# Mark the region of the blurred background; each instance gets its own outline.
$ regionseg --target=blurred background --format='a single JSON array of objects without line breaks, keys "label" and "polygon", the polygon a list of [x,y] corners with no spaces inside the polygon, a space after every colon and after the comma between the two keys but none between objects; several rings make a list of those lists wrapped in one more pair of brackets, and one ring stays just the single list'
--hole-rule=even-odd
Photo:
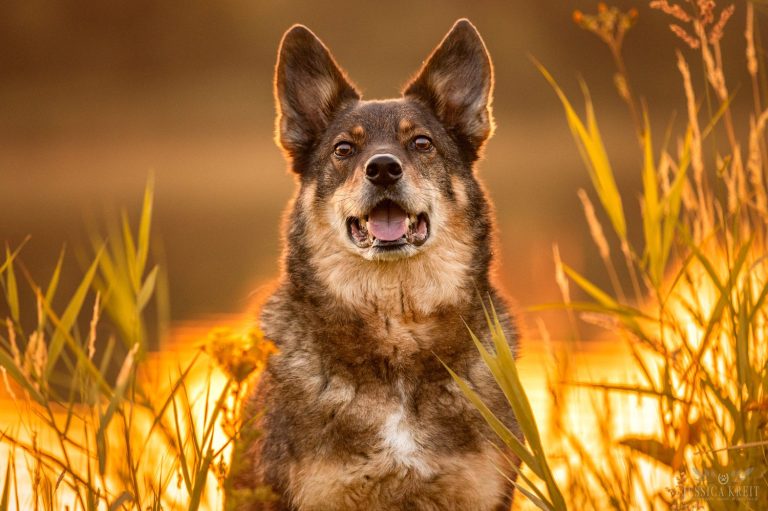
[{"label": "blurred background", "polygon": [[[496,67],[495,113],[498,129],[478,170],[495,202],[499,229],[499,280],[521,308],[560,300],[554,277],[552,245],[558,242],[564,260],[600,283],[605,280],[575,192],[581,187],[591,190],[588,178],[556,97],[529,58],[541,60],[580,108],[579,76],[585,77],[597,106],[597,113],[622,191],[639,190],[640,159],[630,117],[613,86],[613,64],[605,44],[573,23],[573,9],[595,12],[597,2],[521,0],[352,2],[299,0],[156,2],[150,1],[30,0],[5,2],[0,17],[0,240],[15,246],[30,234],[22,259],[34,278],[47,279],[64,244],[72,255],[87,239],[88,227],[123,207],[136,215],[149,174],[156,178],[154,236],[168,264],[173,319],[184,320],[245,310],[253,294],[278,275],[282,213],[295,185],[273,140],[272,74],[277,45],[283,31],[295,22],[306,24],[321,37],[367,98],[393,97],[458,17],[470,17],[484,37]],[[636,92],[649,100],[655,131],[659,140],[674,116],[670,106],[684,104],[673,48],[681,46],[667,28],[668,18],[641,2],[615,2],[624,10],[637,7],[640,18],[625,40],[625,55]],[[554,316],[546,323],[553,335],[565,335],[567,327]],[[723,45],[742,45],[740,30],[730,29]],[[625,204],[631,225],[639,205]],[[741,14],[732,23],[743,23]]]}]

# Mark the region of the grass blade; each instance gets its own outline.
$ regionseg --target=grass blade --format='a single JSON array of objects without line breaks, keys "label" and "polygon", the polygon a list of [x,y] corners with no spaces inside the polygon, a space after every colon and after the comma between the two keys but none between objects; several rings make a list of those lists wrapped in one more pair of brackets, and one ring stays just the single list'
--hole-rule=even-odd
[{"label": "grass blade", "polygon": [[8,456],[5,478],[3,484],[2,495],[0,495],[0,511],[9,511],[9,502],[11,487],[11,474],[14,469],[12,462],[12,456]]},{"label": "grass blade", "polygon": [[[49,375],[54,367],[63,348],[70,330],[74,326],[92,282],[97,269],[102,252],[99,251],[82,279],[60,319],[57,323],[48,351],[48,358],[46,375]],[[44,307],[50,311],[50,302],[44,301]]]},{"label": "grass blade", "polygon": [[537,61],[533,59],[535,65],[554,90],[564,107],[568,123],[588,171],[594,187],[603,206],[619,238],[625,241],[627,232],[621,196],[617,188],[613,172],[597,124],[592,103],[586,86],[582,83],[582,89],[585,97],[586,121],[582,121],[575,111],[567,97],[550,73]]},{"label": "grass blade", "polygon": [[6,277],[5,281],[6,289],[6,299],[8,303],[12,319],[18,324],[19,322],[19,305],[18,290],[13,263],[13,258],[9,248],[6,244]]}]

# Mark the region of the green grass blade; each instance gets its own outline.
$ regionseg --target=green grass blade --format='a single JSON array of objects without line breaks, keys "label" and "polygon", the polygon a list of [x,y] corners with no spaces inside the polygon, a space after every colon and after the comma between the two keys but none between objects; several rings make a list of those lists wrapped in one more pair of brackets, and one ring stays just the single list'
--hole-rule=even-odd
[{"label": "green grass blade", "polygon": [[118,376],[118,380],[110,400],[103,414],[100,414],[96,436],[97,444],[101,446],[98,458],[99,464],[99,473],[103,476],[105,472],[108,454],[106,448],[106,439],[107,429],[114,415],[119,409],[127,388],[131,381],[135,372],[134,359],[136,352],[135,348],[128,353]]},{"label": "green grass blade", "polygon": [[127,213],[123,211],[121,224],[122,230],[123,248],[120,252],[120,259],[125,261],[127,272],[131,287],[134,293],[138,293],[141,276],[140,270],[136,266],[135,262],[136,252],[136,248],[130,228],[130,224]]},{"label": "green grass blade", "polygon": [[701,252],[696,247],[692,247],[697,251],[697,257],[710,274],[710,277],[719,289],[720,293],[717,302],[710,315],[699,347],[691,364],[684,374],[686,379],[691,370],[700,366],[701,360],[708,347],[714,331],[716,327],[720,325],[723,312],[730,302],[732,289],[736,285],[735,278],[739,275],[748,255],[751,245],[751,241],[742,246],[738,253],[736,258],[729,269],[729,282],[724,286],[721,284],[714,269],[711,264]]},{"label": "green grass blade", "polygon": [[[180,389],[182,388],[182,384],[187,378],[197,361],[201,353],[199,350],[181,374],[180,373],[175,382],[172,383],[167,396],[158,410],[154,411],[154,419],[149,429],[148,434],[151,434],[162,421],[169,406],[171,406],[172,402]],[[150,439],[148,436],[144,444],[144,448],[142,450],[146,449]]]},{"label": "green grass blade", "polygon": [[593,104],[588,90],[584,82],[580,81],[581,88],[584,96],[589,138],[580,140],[586,147],[590,158],[592,173],[594,174],[593,183],[600,199],[620,239],[625,240],[627,234],[626,221],[624,216],[622,199],[617,186],[607,153],[605,149],[597,123]]},{"label": "green grass blade", "polygon": [[[50,305],[43,300],[42,305],[50,318],[57,332],[62,334],[62,344],[68,346],[78,362],[94,380],[106,395],[111,395],[112,391],[103,376],[88,357],[83,349],[71,335],[68,328],[65,329],[62,322],[51,308]],[[38,296],[42,296],[41,290],[36,289]]]},{"label": "green grass blade", "polygon": [[647,456],[662,464],[671,468],[675,452],[674,448],[667,446],[662,442],[654,438],[646,437],[636,437],[625,437],[619,440],[618,443],[646,456]]},{"label": "green grass blade", "polygon": [[478,410],[489,425],[497,435],[513,452],[524,463],[528,466],[533,468],[538,465],[532,454],[525,446],[495,415],[487,406],[476,392],[459,376],[443,362],[441,361],[463,393]]},{"label": "green grass blade", "polygon": [[589,294],[593,298],[599,302],[602,306],[614,309],[620,308],[618,302],[605,292],[600,289],[585,278],[568,265],[563,264],[563,269],[568,276],[570,278],[583,290]]},{"label": "green grass blade", "polygon": [[533,62],[552,87],[563,105],[568,123],[588,171],[594,187],[603,206],[619,238],[625,241],[627,232],[621,196],[616,185],[613,172],[597,124],[592,103],[585,85],[581,83],[585,98],[586,114],[586,125],[576,113],[570,102],[553,77],[535,58]]},{"label": "green grass blade", "polygon": [[[102,252],[100,250],[96,255],[90,267],[89,267],[61,317],[57,325],[50,343],[49,347],[47,369],[46,374],[49,375],[56,363],[63,348],[70,330],[74,326],[92,282],[97,269]],[[50,310],[50,302],[44,302],[44,307]]]},{"label": "green grass blade", "polygon": [[7,263],[5,285],[6,283],[6,299],[8,303],[12,319],[17,325],[19,322],[19,307],[18,288],[14,270],[13,259],[9,248],[6,244],[6,261]]},{"label": "green grass blade", "polygon": [[9,502],[11,487],[11,474],[14,469],[12,462],[12,456],[8,456],[6,472],[4,481],[3,485],[2,494],[0,497],[0,511],[9,511]]},{"label": "green grass blade", "polygon": [[493,321],[492,335],[498,356],[497,365],[501,370],[499,374],[494,374],[498,383],[512,405],[519,425],[539,464],[539,468],[554,504],[557,509],[565,509],[565,501],[556,483],[549,467],[534,414],[518,372],[514,357],[493,303],[489,300]]},{"label": "green grass blade", "polygon": [[706,127],[702,130],[701,135],[702,140],[705,140],[712,132],[726,111],[730,108],[731,104],[736,96],[738,91],[738,85],[737,88],[725,101],[723,101],[720,105],[718,109],[714,114],[708,123]]},{"label": "green grass blade", "polygon": [[555,510],[555,508],[550,502],[545,499],[539,497],[539,496],[516,481],[510,480],[508,479],[511,484],[515,487],[516,491],[520,492],[538,508],[542,510],[549,511]]},{"label": "green grass blade", "polygon": [[209,417],[210,423],[208,428],[203,435],[203,446],[206,438],[207,442],[206,453],[198,467],[195,476],[195,484],[191,496],[190,503],[188,507],[189,511],[195,511],[199,508],[206,485],[208,473],[211,465],[214,459],[212,444],[214,439],[213,428],[221,412],[224,408],[232,384],[232,380],[228,380],[219,397]]},{"label": "green grass blade", "polygon": [[155,266],[148,275],[141,287],[141,288],[137,296],[137,309],[140,313],[145,308],[154,293],[156,284],[159,267]]},{"label": "green grass blade", "polygon": [[181,432],[181,427],[179,419],[179,414],[176,400],[175,398],[171,400],[174,422],[174,431],[178,447],[179,463],[181,470],[184,484],[188,493],[191,494],[192,490],[192,480],[191,480],[189,467],[185,451],[185,444],[182,439]]},{"label": "green grass blade", "polygon": [[[48,304],[52,303],[56,293],[60,279],[65,251],[66,250],[62,249],[59,256],[55,267],[45,292],[45,300]],[[43,310],[41,324],[38,328],[43,328],[45,321],[45,313]]]},{"label": "green grass blade", "polygon": [[566,385],[585,388],[598,389],[604,391],[620,392],[642,396],[647,396],[655,398],[667,398],[673,401],[683,401],[670,392],[661,391],[651,388],[641,387],[635,384],[601,383],[577,381],[578,382],[562,382]]},{"label": "green grass blade", "polygon": [[9,265],[11,265],[29,239],[28,236],[9,256],[6,252],[6,258],[0,266],[0,275],[5,272]]},{"label": "green grass blade", "polygon": [[207,474],[213,459],[213,453],[209,450],[207,454],[203,458],[198,475],[195,480],[195,483],[191,494],[189,503],[187,507],[188,511],[197,511],[200,507],[201,502],[207,479]]},{"label": "green grass blade", "polygon": [[606,306],[598,303],[577,301],[572,301],[566,304],[561,302],[548,303],[527,307],[526,310],[532,312],[568,309],[576,311],[585,312],[606,313],[617,316],[620,318],[630,320],[658,321],[657,318],[650,316],[642,311],[632,307],[622,305],[617,303],[616,307]]},{"label": "green grass blade", "polygon": [[519,459],[529,467],[545,484],[552,503],[552,509],[566,510],[565,500],[550,470],[530,403],[520,380],[513,354],[492,301],[489,300],[491,314],[483,301],[483,308],[494,348],[495,354],[491,353],[474,333],[468,328],[470,336],[484,362],[505,396],[516,418],[521,431],[530,446],[530,449],[502,423],[484,402],[480,396],[460,377],[445,364],[444,365],[462,392],[478,410],[491,428]]},{"label": "green grass blade", "polygon": [[672,184],[664,205],[665,210],[661,236],[661,266],[663,271],[670,254],[676,228],[679,223],[679,219],[682,202],[682,197],[684,186],[687,181],[687,171],[690,161],[690,153],[688,147],[688,143],[686,143],[683,158],[679,165],[678,172]]},{"label": "green grass blade", "polygon": [[117,511],[125,504],[133,500],[133,496],[127,491],[123,491],[113,503],[109,507],[109,511]]},{"label": "green grass blade", "polygon": [[657,171],[654,160],[651,134],[651,130],[646,112],[644,112],[644,132],[642,137],[643,155],[643,161],[642,179],[643,185],[642,208],[642,217],[645,242],[645,258],[647,262],[651,279],[654,285],[658,286],[662,278],[664,261],[662,254],[660,225],[662,213],[659,201]]},{"label": "green grass blade", "polygon": [[5,369],[12,379],[22,386],[36,402],[42,405],[45,405],[46,401],[44,397],[26,377],[10,355],[4,350],[0,350],[0,365]]},{"label": "green grass blade", "polygon": [[735,345],[736,353],[736,362],[738,386],[737,394],[740,400],[744,393],[745,387],[748,391],[754,379],[750,365],[750,350],[749,335],[750,325],[747,321],[749,305],[748,305],[750,293],[746,287],[741,293],[737,315],[738,319],[736,327]]},{"label": "green grass blade", "polygon": [[150,236],[153,207],[154,187],[154,177],[150,176],[145,190],[139,224],[137,249],[136,256],[136,268],[142,276],[147,261],[150,243]]}]

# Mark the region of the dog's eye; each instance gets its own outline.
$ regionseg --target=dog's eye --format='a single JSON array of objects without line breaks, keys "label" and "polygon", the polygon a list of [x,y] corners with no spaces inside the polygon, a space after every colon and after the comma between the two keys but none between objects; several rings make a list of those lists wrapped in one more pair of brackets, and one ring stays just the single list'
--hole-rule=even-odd
[{"label": "dog's eye", "polygon": [[354,155],[355,150],[354,146],[348,142],[340,142],[335,145],[334,149],[334,153],[337,157],[344,158]]},{"label": "dog's eye", "polygon": [[431,150],[433,146],[431,141],[428,137],[424,136],[418,136],[414,138],[412,143],[414,148],[419,151],[425,152]]}]

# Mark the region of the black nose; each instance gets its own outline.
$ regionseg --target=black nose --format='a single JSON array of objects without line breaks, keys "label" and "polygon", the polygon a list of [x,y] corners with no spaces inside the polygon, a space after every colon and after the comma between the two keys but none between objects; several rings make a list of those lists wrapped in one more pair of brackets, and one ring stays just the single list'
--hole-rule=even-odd
[{"label": "black nose", "polygon": [[388,154],[380,154],[372,157],[366,164],[365,170],[367,179],[375,185],[386,186],[396,183],[401,178],[403,173],[400,161],[392,155]]}]

